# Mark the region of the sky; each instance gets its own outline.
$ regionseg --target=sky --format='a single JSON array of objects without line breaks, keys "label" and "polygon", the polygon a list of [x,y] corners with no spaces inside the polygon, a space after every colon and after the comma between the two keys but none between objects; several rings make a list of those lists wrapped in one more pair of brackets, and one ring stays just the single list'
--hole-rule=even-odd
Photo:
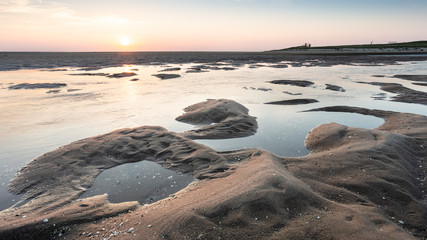
[{"label": "sky", "polygon": [[0,0],[0,51],[260,51],[290,47],[310,43],[314,46],[397,42],[420,40],[427,40],[427,0],[119,0]]}]

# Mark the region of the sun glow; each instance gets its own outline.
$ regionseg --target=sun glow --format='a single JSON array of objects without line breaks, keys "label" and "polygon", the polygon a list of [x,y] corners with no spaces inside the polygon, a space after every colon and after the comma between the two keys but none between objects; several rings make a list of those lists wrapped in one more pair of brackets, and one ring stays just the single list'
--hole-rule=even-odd
[{"label": "sun glow", "polygon": [[119,40],[120,44],[124,46],[126,46],[130,45],[131,41],[128,37],[121,37]]}]

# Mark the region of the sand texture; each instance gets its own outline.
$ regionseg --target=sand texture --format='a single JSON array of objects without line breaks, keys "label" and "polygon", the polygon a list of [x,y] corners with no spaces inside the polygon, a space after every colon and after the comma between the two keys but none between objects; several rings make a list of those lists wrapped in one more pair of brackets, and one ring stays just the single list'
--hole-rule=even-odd
[{"label": "sand texture", "polygon": [[256,133],[258,127],[256,118],[248,115],[249,110],[242,105],[234,101],[225,99],[220,99],[216,100],[210,99],[207,101],[192,105],[184,109],[185,113],[177,118],[175,120],[199,126],[196,130],[192,130],[182,133],[183,136],[192,139],[224,139],[229,138],[244,137],[252,135]]},{"label": "sand texture", "polygon": [[[143,127],[119,130],[103,135],[78,141],[41,156],[29,163],[9,184],[11,191],[36,198],[20,207],[8,209],[0,213],[0,238],[13,239],[44,239],[48,238],[89,239],[115,238],[124,239],[420,239],[427,237],[427,208],[424,182],[426,178],[427,117],[419,115],[341,106],[311,110],[359,113],[384,118],[384,124],[373,130],[354,128],[334,123],[320,125],[308,133],[305,143],[311,154],[303,157],[279,157],[261,149],[251,149],[229,152],[217,152],[190,139],[160,127]],[[152,160],[172,169],[192,174],[199,179],[173,196],[142,207],[135,202],[109,204],[104,195],[76,201],[77,196],[92,183],[95,176],[104,169],[128,162],[144,160]],[[222,100],[210,100],[189,107],[180,119],[195,124],[220,123],[231,116],[235,118],[248,113],[244,107],[232,101]],[[208,112],[225,105],[231,105],[219,120]]]}]

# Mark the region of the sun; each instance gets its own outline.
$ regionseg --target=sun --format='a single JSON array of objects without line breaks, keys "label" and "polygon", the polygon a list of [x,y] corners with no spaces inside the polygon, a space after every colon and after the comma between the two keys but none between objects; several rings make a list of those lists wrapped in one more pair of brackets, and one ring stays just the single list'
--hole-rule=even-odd
[{"label": "sun", "polygon": [[124,46],[128,46],[131,42],[131,40],[127,37],[121,37],[119,40],[120,44]]}]

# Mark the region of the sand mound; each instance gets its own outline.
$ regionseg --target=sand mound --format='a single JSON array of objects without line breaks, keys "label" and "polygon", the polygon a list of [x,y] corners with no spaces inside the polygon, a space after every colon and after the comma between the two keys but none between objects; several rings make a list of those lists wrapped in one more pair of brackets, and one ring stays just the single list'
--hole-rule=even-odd
[{"label": "sand mound", "polygon": [[81,140],[62,147],[38,157],[25,166],[9,183],[9,188],[11,192],[18,194],[24,193],[27,198],[38,197],[22,207],[41,208],[52,208],[64,205],[77,198],[87,187],[91,186],[96,176],[104,169],[110,168],[125,163],[146,160],[152,160],[168,168],[182,172],[192,174],[197,178],[209,178],[213,173],[222,172],[228,168],[223,158],[213,150],[189,140],[160,127],[141,127],[132,129],[122,129],[107,134]]},{"label": "sand mound", "polygon": [[[160,127],[145,127],[119,130],[108,134],[81,140],[44,155],[29,163],[10,183],[11,190],[38,197],[22,207],[1,212],[0,236],[6,238],[35,236],[39,238],[57,237],[59,233],[68,239],[105,238],[117,236],[121,239],[335,239],[421,239],[426,237],[427,209],[424,181],[426,177],[424,161],[427,154],[427,117],[417,115],[342,106],[311,110],[316,111],[341,111],[371,115],[384,118],[386,123],[373,130],[353,128],[334,123],[321,125],[311,131],[306,139],[306,145],[311,153],[307,156],[295,158],[279,157],[260,149],[252,149],[230,152],[218,152]],[[134,202],[111,205],[102,196],[74,202],[69,201],[82,191],[102,169],[131,161],[137,161],[149,159],[176,170],[193,174],[201,179],[171,197],[146,206],[140,206]],[[209,101],[188,107],[185,115],[189,122],[206,124],[238,116],[247,112],[244,107],[225,100]],[[133,211],[122,215],[106,218],[99,222],[93,222],[94,218],[104,217],[127,210]],[[219,110],[220,117],[208,114],[216,105]],[[49,217],[49,226],[44,223],[40,215]],[[220,107],[224,104],[234,106],[226,111]]]},{"label": "sand mound", "polygon": [[242,105],[232,100],[220,99],[217,100],[211,99],[207,100],[207,101],[192,105],[184,109],[185,113],[175,119],[179,121],[195,125],[203,125],[195,130],[185,131],[182,135],[191,139],[223,139],[249,136],[255,134],[257,130],[257,122],[255,117],[248,115],[249,110]]}]

